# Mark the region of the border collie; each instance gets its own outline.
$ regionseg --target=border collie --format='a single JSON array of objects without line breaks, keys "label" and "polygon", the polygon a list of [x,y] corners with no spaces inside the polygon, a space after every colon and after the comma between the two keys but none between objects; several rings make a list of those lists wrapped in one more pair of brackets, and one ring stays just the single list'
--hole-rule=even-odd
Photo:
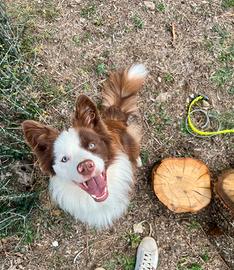
[{"label": "border collie", "polygon": [[104,84],[102,93],[103,103],[100,112],[92,101],[85,94],[77,97],[71,128],[61,131],[32,120],[27,120],[21,123],[26,141],[37,157],[42,171],[50,176],[49,190],[52,198],[63,210],[71,214],[74,218],[97,228],[107,228],[127,210],[130,194],[134,181],[134,172],[141,162],[139,155],[141,135],[139,126],[127,123],[129,116],[137,111],[137,94],[144,82],[148,72],[143,64],[135,64],[129,68],[111,73],[108,80]]}]

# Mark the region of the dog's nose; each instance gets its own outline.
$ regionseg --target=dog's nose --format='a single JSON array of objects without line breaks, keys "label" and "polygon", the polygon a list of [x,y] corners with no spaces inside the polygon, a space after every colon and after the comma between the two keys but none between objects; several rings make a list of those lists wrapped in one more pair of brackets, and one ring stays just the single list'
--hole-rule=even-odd
[{"label": "dog's nose", "polygon": [[94,171],[95,167],[95,165],[93,161],[91,160],[84,160],[83,162],[79,163],[77,167],[77,171],[82,175],[84,176],[89,175]]}]

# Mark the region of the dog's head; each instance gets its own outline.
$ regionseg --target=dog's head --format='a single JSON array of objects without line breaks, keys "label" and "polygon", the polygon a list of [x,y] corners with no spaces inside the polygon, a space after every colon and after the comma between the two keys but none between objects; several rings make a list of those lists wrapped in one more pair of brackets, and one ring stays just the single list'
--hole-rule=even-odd
[{"label": "dog's head", "polygon": [[88,97],[82,95],[77,98],[75,112],[73,118],[73,126],[68,130],[60,132],[53,128],[31,120],[24,121],[22,125],[25,137],[27,142],[37,157],[42,171],[48,174],[58,176],[63,181],[72,182],[85,191],[97,202],[104,201],[108,196],[107,180],[106,175],[106,170],[110,163],[113,157],[113,151],[111,139],[108,131],[100,116],[96,106]]}]

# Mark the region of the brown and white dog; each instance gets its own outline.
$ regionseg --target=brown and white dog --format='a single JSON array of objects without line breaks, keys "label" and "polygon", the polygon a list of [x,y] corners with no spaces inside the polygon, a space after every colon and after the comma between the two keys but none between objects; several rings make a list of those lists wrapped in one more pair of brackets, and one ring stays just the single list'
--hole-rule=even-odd
[{"label": "brown and white dog", "polygon": [[128,116],[137,110],[137,92],[143,84],[147,74],[146,68],[141,64],[136,64],[125,70],[112,73],[104,85],[102,94],[103,98],[103,108],[100,114],[95,104],[86,95],[81,95],[77,98],[72,127],[61,132],[53,128],[31,120],[24,121],[22,125],[25,137],[27,142],[37,157],[42,171],[50,175],[50,181],[49,188],[52,199],[65,211],[69,213],[77,219],[90,225],[99,228],[104,228],[109,226],[126,211],[129,203],[129,194],[133,185],[134,171],[137,165],[141,162],[139,157],[140,147],[140,128],[135,125],[127,124]]}]

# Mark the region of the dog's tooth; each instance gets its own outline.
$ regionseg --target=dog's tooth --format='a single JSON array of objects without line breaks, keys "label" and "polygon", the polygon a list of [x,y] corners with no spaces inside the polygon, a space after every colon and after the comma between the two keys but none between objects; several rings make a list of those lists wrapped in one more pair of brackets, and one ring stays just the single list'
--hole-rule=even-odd
[{"label": "dog's tooth", "polygon": [[104,192],[102,196],[98,197],[98,199],[103,199],[101,198],[105,197],[107,189],[105,188]]},{"label": "dog's tooth", "polygon": [[92,198],[97,199],[97,197],[95,195],[91,195]]},{"label": "dog's tooth", "polygon": [[89,187],[87,185],[84,181],[83,183],[84,187],[87,188]]}]

